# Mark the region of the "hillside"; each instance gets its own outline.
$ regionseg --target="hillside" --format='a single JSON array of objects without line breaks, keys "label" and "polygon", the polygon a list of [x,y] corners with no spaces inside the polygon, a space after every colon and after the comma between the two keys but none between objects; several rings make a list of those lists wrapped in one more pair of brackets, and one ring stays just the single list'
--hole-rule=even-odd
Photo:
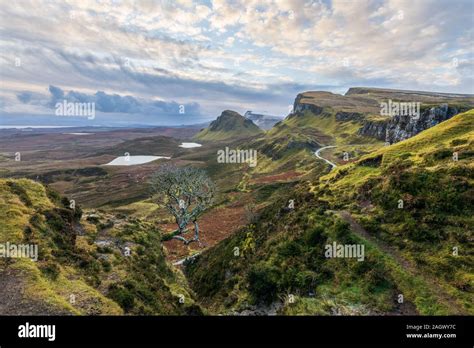
[{"label": "hillside", "polygon": [[[321,147],[329,145],[347,145],[347,150],[358,154],[367,153],[383,145],[383,142],[375,138],[358,134],[358,130],[362,127],[364,118],[368,119],[373,116],[363,116],[359,104],[353,104],[350,110],[345,97],[327,92],[309,92],[298,95],[295,101],[294,112],[278,123],[261,137],[255,139],[250,142],[249,146],[258,149],[258,153],[264,158],[256,170],[261,172],[276,173],[286,170],[294,170],[307,173],[316,169],[314,163],[314,152]],[[318,101],[318,105],[312,104],[315,97]],[[350,111],[337,111],[339,107]],[[372,108],[375,110],[376,104]]]},{"label": "hillside", "polygon": [[[334,94],[329,92],[305,92],[298,95],[295,100],[293,110],[295,115],[305,115],[309,113],[324,118],[332,118],[334,122],[342,126],[349,122],[354,126],[351,132],[346,133],[346,137],[351,135],[374,138],[391,144],[411,137],[435,125],[448,119],[457,114],[474,108],[474,95],[458,94],[371,88],[350,88],[345,95]],[[381,103],[389,102],[420,103],[420,114],[417,118],[401,115],[394,115],[390,117],[381,115]]]},{"label": "hillside", "polygon": [[[200,313],[200,308],[194,304],[193,297],[182,275],[167,265],[160,241],[160,235],[151,225],[134,218],[123,216],[113,216],[99,211],[83,213],[79,207],[70,208],[70,201],[38,183],[27,179],[0,179],[0,245],[5,247],[13,245],[28,245],[37,246],[37,260],[22,257],[3,259],[0,264],[0,313],[14,315],[28,314],[45,315],[57,314],[96,315],[143,314],[189,314]],[[184,305],[179,302],[180,294],[186,299]],[[130,255],[125,254],[126,247],[130,249]]]},{"label": "hillside", "polygon": [[241,138],[246,138],[262,134],[264,132],[254,124],[251,120],[246,118],[234,111],[228,110],[224,110],[222,114],[207,127],[194,136],[194,139],[204,141],[234,140]]},{"label": "hillside", "polygon": [[[292,170],[302,170],[307,172],[310,168],[314,151],[325,146],[338,146],[326,153],[335,162],[341,162],[344,153],[348,153],[351,160],[372,152],[383,146],[387,142],[391,144],[410,138],[421,132],[462,112],[474,107],[474,96],[468,95],[369,88],[351,88],[344,96],[326,91],[299,93],[295,99],[292,113],[260,137],[250,141],[249,146],[256,148],[265,160],[258,170],[265,172],[276,173],[284,168]],[[380,104],[389,100],[408,102],[420,102],[420,114],[418,119],[407,116],[382,116]]]},{"label": "hillside", "polygon": [[[254,222],[199,257],[187,266],[187,275],[201,302],[217,313],[265,313],[330,315],[339,314],[421,314],[426,315],[473,314],[472,300],[474,285],[471,271],[474,266],[472,243],[474,200],[474,110],[458,115],[412,138],[390,146],[383,147],[312,182],[304,182],[264,209]],[[334,242],[349,244],[359,243],[365,245],[365,260],[325,258],[325,246]],[[295,209],[287,209],[287,201],[294,199]],[[453,151],[457,153],[457,160],[453,160]]]},{"label": "hillside", "polygon": [[[203,146],[191,149],[180,148],[178,139],[145,134],[137,139],[125,133],[122,141],[94,150],[60,151],[44,160],[34,152],[36,147],[21,137],[23,162],[16,162],[11,155],[14,144],[4,154],[3,177],[0,181],[0,243],[31,243],[39,246],[39,261],[24,259],[3,260],[0,271],[0,312],[10,314],[130,314],[134,315],[237,314],[333,315],[438,314],[472,314],[473,270],[472,241],[474,183],[473,164],[474,111],[460,113],[391,146],[360,130],[369,122],[385,124],[383,117],[364,110],[372,91],[350,90],[350,98],[325,92],[303,93],[297,97],[295,112],[265,133],[237,113],[226,111],[200,134]],[[204,167],[218,188],[214,203],[201,217],[202,244],[184,245],[176,240],[160,241],[161,235],[175,229],[174,221],[164,208],[150,201],[148,177],[163,164],[159,161],[137,166],[111,168],[100,165],[125,152],[136,154],[170,154],[175,165]],[[258,165],[217,163],[216,152],[224,146],[244,147],[258,150]],[[365,246],[363,260],[325,257],[325,247],[333,243]],[[170,264],[197,253],[203,254],[177,268]],[[69,208],[71,197],[81,203],[82,208]],[[324,158],[338,165],[333,171]],[[59,196],[53,188],[70,198]],[[329,145],[318,155],[315,151]],[[131,256],[123,254],[130,247]],[[402,293],[404,302],[397,302]],[[183,294],[185,303],[178,302]],[[291,199],[295,209],[288,206]]]}]

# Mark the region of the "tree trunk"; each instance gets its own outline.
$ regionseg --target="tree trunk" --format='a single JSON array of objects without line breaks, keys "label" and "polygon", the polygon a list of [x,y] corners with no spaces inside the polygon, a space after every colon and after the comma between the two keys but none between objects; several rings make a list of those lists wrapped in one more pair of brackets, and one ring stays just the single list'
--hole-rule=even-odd
[{"label": "tree trunk", "polygon": [[165,241],[169,240],[186,232],[187,232],[187,229],[181,230],[181,231],[178,229],[174,231],[169,233],[162,236],[161,241]]},{"label": "tree trunk", "polygon": [[194,224],[195,240],[199,241],[199,227],[197,221],[198,220],[194,220],[193,222]]}]

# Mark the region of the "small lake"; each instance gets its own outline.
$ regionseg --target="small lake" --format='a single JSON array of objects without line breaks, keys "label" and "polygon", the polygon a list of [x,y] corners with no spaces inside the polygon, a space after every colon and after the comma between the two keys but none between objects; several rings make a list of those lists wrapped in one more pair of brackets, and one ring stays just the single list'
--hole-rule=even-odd
[{"label": "small lake", "polygon": [[184,142],[178,147],[187,148],[193,148],[200,147],[203,145],[201,144],[200,144],[192,142]]},{"label": "small lake", "polygon": [[151,162],[160,159],[164,158],[165,159],[170,159],[170,157],[160,156],[119,156],[112,161],[104,165],[120,166],[124,166],[137,165]]}]

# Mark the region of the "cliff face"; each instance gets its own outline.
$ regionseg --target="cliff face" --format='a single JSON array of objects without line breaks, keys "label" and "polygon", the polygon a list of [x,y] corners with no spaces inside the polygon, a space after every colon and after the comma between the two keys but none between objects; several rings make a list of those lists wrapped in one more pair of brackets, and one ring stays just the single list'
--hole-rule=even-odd
[{"label": "cliff face", "polygon": [[301,103],[301,99],[303,98],[303,94],[299,94],[296,98],[293,107],[293,113],[298,114],[298,113],[302,113],[306,111],[312,112],[313,114],[318,115],[322,113],[323,109],[323,108],[317,105],[306,103]]},{"label": "cliff face", "polygon": [[415,118],[407,116],[395,116],[389,120],[387,124],[385,141],[392,143],[398,142],[409,138],[423,131],[449,119],[460,112],[459,108],[449,106],[446,104],[439,105],[441,106],[432,107],[421,112],[419,118]]},{"label": "cliff face", "polygon": [[377,139],[380,140],[385,141],[386,137],[386,133],[387,127],[388,122],[384,121],[365,121],[363,127],[359,129],[358,134],[364,136],[372,137]]},{"label": "cliff face", "polygon": [[[474,97],[470,95],[429,92],[366,88],[352,88],[344,95],[335,94],[328,92],[307,92],[298,94],[294,102],[293,113],[290,117],[297,117],[305,112],[311,112],[314,116],[334,115],[336,122],[343,124],[347,122],[358,123],[362,126],[357,131],[357,135],[370,137],[391,143],[395,143],[406,139],[451,118],[458,113],[474,108]],[[404,116],[397,116],[382,118],[373,116],[379,116],[381,111],[381,103],[385,103],[389,100],[404,102],[417,102],[421,104],[420,117]]]},{"label": "cliff face", "polygon": [[446,104],[443,104],[422,110],[418,119],[411,116],[395,116],[385,121],[366,121],[358,133],[359,135],[372,137],[391,143],[395,143],[407,139],[452,117],[462,111],[456,107],[451,107]]}]

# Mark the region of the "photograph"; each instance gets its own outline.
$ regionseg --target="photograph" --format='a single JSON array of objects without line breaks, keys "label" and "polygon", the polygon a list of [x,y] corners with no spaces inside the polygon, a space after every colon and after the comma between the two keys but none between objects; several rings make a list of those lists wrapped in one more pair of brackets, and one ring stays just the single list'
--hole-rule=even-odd
[{"label": "photograph", "polygon": [[188,347],[231,344],[318,344],[346,346],[393,345],[471,347],[474,340],[474,19],[474,0],[0,0],[0,348],[21,346],[182,344]]}]

